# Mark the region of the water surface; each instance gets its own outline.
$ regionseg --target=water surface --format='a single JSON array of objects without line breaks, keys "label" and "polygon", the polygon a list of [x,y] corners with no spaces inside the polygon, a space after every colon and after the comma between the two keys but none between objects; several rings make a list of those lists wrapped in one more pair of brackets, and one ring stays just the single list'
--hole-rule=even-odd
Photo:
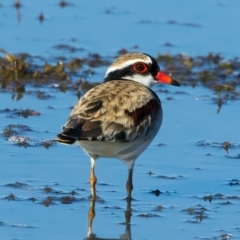
[{"label": "water surface", "polygon": [[[127,176],[127,167],[121,161],[113,159],[99,159],[96,166],[98,200],[95,204],[96,215],[93,221],[93,234],[100,239],[240,239],[239,211],[240,203],[240,178],[239,174],[240,160],[239,124],[240,118],[239,100],[228,99],[220,109],[216,103],[218,96],[215,91],[200,84],[193,88],[187,84],[188,80],[184,78],[183,85],[180,89],[169,86],[158,86],[154,88],[161,99],[164,113],[164,120],[159,133],[147,150],[137,160],[134,175],[134,184],[131,219],[125,216],[127,207],[125,184]],[[239,3],[235,1],[152,1],[145,2],[123,1],[119,2],[105,1],[98,2],[86,1],[70,1],[71,5],[61,8],[58,1],[45,1],[23,2],[17,13],[12,3],[3,2],[0,11],[1,48],[10,53],[26,52],[35,57],[37,64],[46,61],[56,65],[57,58],[68,60],[77,56],[86,57],[90,53],[98,53],[111,62],[120,49],[143,51],[155,56],[159,53],[185,53],[191,56],[204,55],[210,52],[219,53],[227,59],[237,57],[240,50],[238,41],[239,37]],[[90,163],[85,153],[75,145],[69,147],[54,143],[47,149],[43,141],[54,139],[69,115],[71,107],[77,102],[76,91],[60,92],[57,86],[51,84],[37,87],[32,84],[26,84],[23,96],[18,102],[9,89],[1,89],[0,94],[0,167],[1,171],[0,192],[0,217],[1,239],[86,239],[88,235],[88,212],[91,205],[89,183]],[[27,147],[21,146],[3,132],[11,124],[16,133],[10,134],[29,138]],[[85,75],[90,82],[101,81],[107,66],[92,69],[96,74]],[[40,90],[51,96],[44,99],[37,98],[34,91]],[[27,109],[35,111],[26,118],[16,112]],[[42,12],[44,20],[40,23],[39,16]],[[224,142],[230,143],[229,149],[225,147]],[[66,46],[74,47],[71,52]],[[75,75],[72,80],[79,80]],[[237,70],[234,76],[239,77]]]}]

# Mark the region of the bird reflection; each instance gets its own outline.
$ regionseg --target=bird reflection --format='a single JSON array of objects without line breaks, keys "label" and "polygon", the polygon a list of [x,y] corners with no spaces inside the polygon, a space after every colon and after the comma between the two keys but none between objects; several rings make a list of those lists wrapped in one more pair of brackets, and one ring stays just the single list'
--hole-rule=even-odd
[{"label": "bird reflection", "polygon": [[[88,237],[83,240],[122,240],[131,240],[131,215],[132,217],[131,208],[131,203],[132,199],[126,198],[127,208],[126,206],[125,217],[125,233],[121,235],[120,234],[120,238],[100,238],[96,236],[97,235],[93,233],[93,221],[96,214],[95,211],[95,207],[96,197],[92,197],[91,200],[89,209],[88,214]],[[96,191],[95,188],[94,191]]]}]

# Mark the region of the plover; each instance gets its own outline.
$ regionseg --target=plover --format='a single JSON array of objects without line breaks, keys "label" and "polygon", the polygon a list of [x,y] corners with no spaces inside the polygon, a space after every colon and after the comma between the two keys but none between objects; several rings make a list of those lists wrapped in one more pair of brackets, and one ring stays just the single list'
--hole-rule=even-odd
[{"label": "plover", "polygon": [[165,73],[161,72],[156,60],[148,54],[140,53],[128,53],[117,58],[107,70],[103,83],[89,90],[79,101],[73,109],[61,133],[57,135],[57,141],[68,144],[78,143],[91,159],[91,165],[90,182],[92,197],[96,196],[95,186],[97,179],[94,172],[95,162],[99,157],[112,158],[117,158],[125,162],[128,166],[128,177],[126,185],[127,191],[127,198],[131,198],[131,194],[133,187],[132,178],[135,160],[148,146],[153,140],[161,126],[163,113],[160,100],[155,92],[149,88],[155,84],[164,83],[179,86],[181,85]]}]

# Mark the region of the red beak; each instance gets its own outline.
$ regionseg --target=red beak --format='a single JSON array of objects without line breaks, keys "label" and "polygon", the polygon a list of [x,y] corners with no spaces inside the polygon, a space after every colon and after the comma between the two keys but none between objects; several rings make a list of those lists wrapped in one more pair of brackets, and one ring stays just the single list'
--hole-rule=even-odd
[{"label": "red beak", "polygon": [[155,77],[156,81],[157,79],[158,81],[166,84],[170,84],[176,86],[180,86],[180,85],[177,81],[173,80],[170,76],[160,71],[159,71]]}]

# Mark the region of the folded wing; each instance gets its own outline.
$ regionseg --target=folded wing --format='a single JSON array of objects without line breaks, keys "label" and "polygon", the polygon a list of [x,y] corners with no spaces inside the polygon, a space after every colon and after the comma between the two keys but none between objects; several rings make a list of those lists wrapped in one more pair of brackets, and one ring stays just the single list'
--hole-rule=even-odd
[{"label": "folded wing", "polygon": [[143,85],[136,82],[128,81],[122,81],[114,80],[102,84],[95,87],[85,94],[71,112],[70,116],[61,133],[57,137],[57,141],[70,144],[80,140],[99,141],[121,141],[125,142],[134,141],[140,137],[138,136],[144,136],[153,130],[155,119],[162,116],[161,111],[161,104],[159,99],[155,93]]}]

